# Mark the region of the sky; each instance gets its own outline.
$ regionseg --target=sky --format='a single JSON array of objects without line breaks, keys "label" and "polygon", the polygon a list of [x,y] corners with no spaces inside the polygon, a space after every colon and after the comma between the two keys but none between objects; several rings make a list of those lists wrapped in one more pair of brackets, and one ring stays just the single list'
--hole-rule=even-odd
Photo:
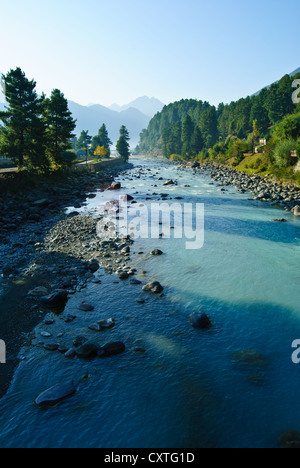
[{"label": "sky", "polygon": [[141,96],[155,97],[166,104],[185,98],[206,100],[213,104],[226,103],[252,94],[300,67],[300,57],[298,53],[300,0],[78,0],[0,0],[0,72],[5,74],[11,69],[21,67],[27,77],[37,82],[37,91],[49,95],[54,88],[60,89],[68,99],[83,105],[95,103],[107,106],[116,103],[123,105]]}]

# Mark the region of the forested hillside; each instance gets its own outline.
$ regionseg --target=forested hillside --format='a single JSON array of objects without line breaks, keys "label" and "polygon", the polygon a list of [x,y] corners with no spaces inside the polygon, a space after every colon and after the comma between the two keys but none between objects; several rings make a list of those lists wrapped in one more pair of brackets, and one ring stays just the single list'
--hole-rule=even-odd
[{"label": "forested hillside", "polygon": [[[243,153],[254,150],[260,138],[270,138],[273,134],[274,128],[289,114],[300,112],[300,106],[295,105],[292,100],[293,90],[292,85],[295,79],[300,78],[300,74],[292,77],[288,75],[284,76],[280,81],[263,90],[257,95],[241,99],[226,105],[222,103],[217,108],[206,102],[194,100],[184,100],[165,106],[161,112],[156,114],[149,124],[148,128],[142,132],[138,149],[140,153],[162,154],[166,157],[174,159],[176,155],[184,159],[216,157],[227,153],[227,157],[238,155],[239,159]],[[300,136],[300,128],[298,133],[294,134],[293,138],[297,140]]]}]

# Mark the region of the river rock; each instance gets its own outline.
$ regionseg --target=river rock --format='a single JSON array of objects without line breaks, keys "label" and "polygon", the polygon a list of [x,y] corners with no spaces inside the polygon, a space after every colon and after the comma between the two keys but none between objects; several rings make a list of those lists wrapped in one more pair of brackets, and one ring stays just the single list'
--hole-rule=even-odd
[{"label": "river rock", "polygon": [[41,298],[41,305],[48,308],[55,308],[63,306],[67,303],[68,299],[68,293],[65,291],[59,291],[61,292],[56,292],[46,297]]},{"label": "river rock", "polygon": [[156,281],[155,282],[151,282],[146,285],[141,289],[146,292],[150,292],[156,294],[160,294],[164,289],[160,283]]},{"label": "river rock", "polygon": [[59,346],[59,344],[52,343],[54,344],[46,344],[43,346],[45,350],[53,352],[58,350]]},{"label": "river rock", "polygon": [[125,280],[129,278],[129,273],[124,271],[123,271],[118,274],[118,275],[121,280]]},{"label": "river rock", "polygon": [[100,325],[95,323],[96,324],[91,324],[88,328],[93,331],[100,332],[101,330],[101,329]]},{"label": "river rock", "polygon": [[33,203],[34,206],[39,208],[44,207],[48,205],[49,205],[49,201],[46,199],[41,199],[43,200],[38,200]]},{"label": "river rock", "polygon": [[67,398],[75,394],[76,390],[75,386],[71,383],[62,384],[54,386],[40,394],[35,401],[35,404],[40,407],[49,406],[54,405]]},{"label": "river rock", "polygon": [[122,342],[111,342],[113,343],[109,343],[102,347],[98,349],[98,357],[103,358],[109,357],[121,354],[121,353],[125,352],[126,348],[125,344]]},{"label": "river rock", "polygon": [[76,355],[77,354],[75,349],[73,348],[69,348],[71,349],[68,349],[66,353],[63,355],[68,359],[74,359]]},{"label": "river rock", "polygon": [[130,280],[130,284],[134,285],[138,285],[142,284],[142,282],[134,278]]},{"label": "river rock", "polygon": [[94,260],[90,263],[89,268],[92,273],[98,272],[97,271],[99,270],[100,266],[98,261],[96,260]]},{"label": "river rock", "polygon": [[298,205],[294,207],[293,212],[295,216],[299,217],[300,215],[300,205]]},{"label": "river rock", "polygon": [[300,447],[300,433],[292,430],[290,430],[285,432],[280,436],[279,441],[279,446],[284,449],[299,449]]},{"label": "river rock", "polygon": [[209,317],[204,313],[193,313],[189,318],[190,321],[192,325],[195,329],[203,329],[201,330],[207,329],[211,327],[211,322]]},{"label": "river rock", "polygon": [[112,183],[109,189],[110,190],[120,190],[121,188],[121,183],[117,182],[113,182],[115,183]]},{"label": "river rock", "polygon": [[82,302],[78,307],[78,308],[80,311],[89,312],[94,310],[94,306],[91,305],[85,302]]},{"label": "river rock", "polygon": [[48,290],[44,287],[36,287],[36,288],[29,292],[28,295],[29,296],[44,296],[48,294]]},{"label": "river rock", "polygon": [[116,323],[115,319],[113,318],[109,318],[111,319],[99,321],[98,323],[101,329],[101,330],[105,330],[110,329],[115,327]]},{"label": "river rock", "polygon": [[86,343],[77,349],[77,355],[79,358],[86,359],[95,357],[97,355],[98,347],[98,346],[93,343]]},{"label": "river rock", "polygon": [[163,255],[163,252],[161,250],[157,249],[153,250],[153,252],[152,250],[151,255],[155,256],[159,256]]},{"label": "river rock", "polygon": [[166,186],[177,185],[177,182],[176,182],[172,180],[168,180],[162,185]]},{"label": "river rock", "polygon": [[78,347],[79,347],[86,343],[89,340],[86,337],[82,336],[77,336],[73,342],[73,346]]}]

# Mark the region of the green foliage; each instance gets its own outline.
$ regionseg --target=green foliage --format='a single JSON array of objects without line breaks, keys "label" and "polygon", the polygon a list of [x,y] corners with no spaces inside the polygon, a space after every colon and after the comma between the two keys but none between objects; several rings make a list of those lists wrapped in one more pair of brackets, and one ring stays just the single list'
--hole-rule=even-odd
[{"label": "green foliage", "polygon": [[291,139],[298,139],[300,136],[300,113],[289,115],[288,115],[276,126],[274,134],[279,138],[284,140]]},{"label": "green foliage", "polygon": [[91,146],[92,141],[92,137],[89,135],[88,131],[82,131],[79,138],[78,138],[76,146],[76,150],[79,151],[81,150],[86,152],[87,157],[88,155],[88,153]]},{"label": "green foliage", "polygon": [[274,152],[274,157],[276,166],[280,168],[287,168],[292,166],[295,165],[295,158],[291,157],[291,151],[295,150],[297,146],[297,142],[294,140],[290,139],[290,140],[283,141],[279,141],[276,146]]},{"label": "green foliage", "polygon": [[120,137],[117,143],[116,148],[121,158],[126,162],[127,162],[130,156],[130,150],[129,139],[130,141],[129,133],[126,127],[122,126],[120,130]]},{"label": "green foliage", "polygon": [[77,159],[77,157],[75,151],[69,150],[70,151],[65,151],[63,152],[61,157],[62,161],[62,165],[65,167],[71,167]]},{"label": "green foliage", "polygon": [[300,159],[300,138],[297,142],[296,150],[298,159]]},{"label": "green foliage", "polygon": [[46,153],[50,161],[58,165],[64,165],[65,161],[62,154],[72,148],[72,143],[71,141],[74,136],[73,132],[76,126],[76,121],[73,120],[72,115],[68,108],[68,104],[67,100],[61,92],[57,89],[53,90],[50,98],[44,100],[44,106],[43,119],[45,127],[45,135]]},{"label": "green foliage", "polygon": [[68,104],[62,93],[57,89],[52,92],[51,97],[47,99],[43,94],[40,99],[35,91],[36,83],[27,79],[24,72],[19,68],[15,70],[12,70],[3,78],[6,84],[6,100],[8,104],[8,111],[0,113],[0,118],[4,123],[4,127],[1,132],[0,147],[0,152],[11,158],[20,169],[24,167],[45,172],[49,171],[52,163],[62,166],[66,163],[62,154],[72,147],[70,140],[74,137],[73,132],[76,124],[68,108]]},{"label": "green foliage", "polygon": [[[182,154],[186,157],[194,157],[203,150],[207,151],[218,143],[220,136],[225,142],[229,135],[241,140],[248,139],[249,145],[248,150],[253,151],[260,136],[269,137],[270,128],[281,121],[286,115],[295,111],[296,107],[292,101],[292,84],[294,78],[287,75],[269,88],[263,89],[258,95],[244,98],[226,105],[221,103],[217,109],[206,102],[194,100],[182,100],[164,107],[162,111],[156,114],[149,124],[148,128],[141,133],[139,146],[142,153],[160,152],[168,158],[172,154]],[[197,135],[197,144],[193,146],[190,136],[191,121],[195,129],[200,128],[202,141],[200,141],[200,135]],[[183,130],[180,134],[179,127]],[[298,104],[298,113],[300,109]]]},{"label": "green foliage", "polygon": [[94,137],[93,137],[91,145],[91,151],[93,155],[97,149],[97,147],[104,147],[107,151],[106,157],[110,157],[111,152],[110,151],[110,147],[112,143],[108,135],[108,132],[105,124],[104,123],[100,129],[99,129],[98,133],[99,134]]},{"label": "green foliage", "polygon": [[36,83],[27,79],[24,72],[19,67],[15,70],[10,70],[7,75],[2,77],[6,85],[6,100],[8,104],[8,108],[6,112],[0,112],[0,118],[4,123],[4,127],[1,132],[1,142],[0,153],[10,158],[21,168],[27,163],[32,166],[41,166],[45,167],[49,165],[45,155],[44,134],[44,124],[41,117],[43,110],[43,102],[44,98],[38,98],[36,91]]}]

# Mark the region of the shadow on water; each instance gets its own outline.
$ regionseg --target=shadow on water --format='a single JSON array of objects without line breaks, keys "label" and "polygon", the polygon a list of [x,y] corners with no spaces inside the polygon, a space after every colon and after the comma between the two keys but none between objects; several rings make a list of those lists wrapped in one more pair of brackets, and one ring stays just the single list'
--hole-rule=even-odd
[{"label": "shadow on water", "polygon": [[282,243],[299,245],[300,225],[293,225],[289,224],[272,222],[273,221],[268,222],[260,220],[250,220],[252,219],[245,220],[219,216],[215,216],[205,215],[205,230],[235,236],[234,235]]},{"label": "shadow on water", "polygon": [[[10,282],[5,286],[3,295],[0,296],[0,333],[1,339],[5,341],[7,352],[7,363],[4,365],[0,365],[0,399],[6,392],[14,373],[14,371],[19,362],[18,355],[20,348],[30,340],[30,334],[35,326],[42,321],[43,317],[49,311],[42,307],[39,307],[39,297],[32,297],[28,296],[29,292],[37,287],[46,287],[50,292],[53,291],[53,284],[57,284],[54,289],[59,289],[62,285],[65,276],[71,276],[68,272],[68,266],[72,267],[76,265],[79,267],[85,264],[79,260],[60,253],[46,253],[42,255],[42,265],[51,267],[60,265],[64,267],[60,269],[59,274],[55,274],[50,271],[42,272],[38,269],[32,276],[24,276]],[[35,257],[41,257],[38,253]]]}]

